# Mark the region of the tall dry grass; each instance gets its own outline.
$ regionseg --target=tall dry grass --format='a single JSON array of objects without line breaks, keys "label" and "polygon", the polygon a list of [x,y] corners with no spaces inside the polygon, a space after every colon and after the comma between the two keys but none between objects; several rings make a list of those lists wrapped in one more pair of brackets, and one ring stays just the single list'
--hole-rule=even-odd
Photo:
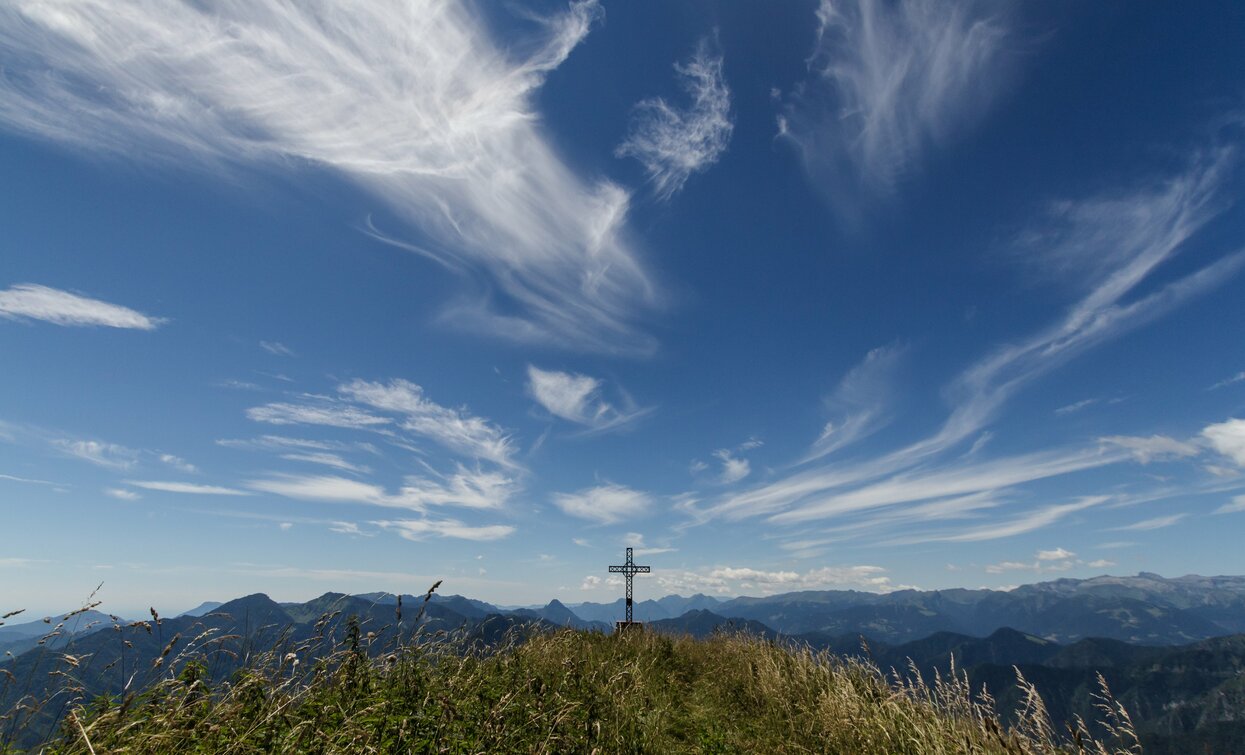
[{"label": "tall dry grass", "polygon": [[1002,725],[993,700],[956,671],[925,682],[916,670],[882,670],[871,663],[741,634],[722,634],[703,640],[635,631],[616,636],[573,630],[511,632],[501,647],[472,646],[468,634],[421,637],[397,642],[354,625],[336,640],[325,634],[256,654],[227,682],[212,684],[203,654],[205,637],[175,653],[176,641],[151,666],[159,678],[143,692],[71,705],[57,737],[42,746],[47,753],[577,753],[841,753],[846,755],[976,753],[1121,755],[1141,752],[1131,720],[1102,684],[1105,740],[1094,740],[1083,721],[1062,730],[1051,721],[1038,691],[1017,673],[1024,701],[1010,728]]}]

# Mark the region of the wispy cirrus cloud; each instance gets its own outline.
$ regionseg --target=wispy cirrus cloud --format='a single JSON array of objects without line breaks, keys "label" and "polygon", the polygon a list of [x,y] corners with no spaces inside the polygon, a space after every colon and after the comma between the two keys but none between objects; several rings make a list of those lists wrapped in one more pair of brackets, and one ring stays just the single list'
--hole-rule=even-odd
[{"label": "wispy cirrus cloud", "polygon": [[603,397],[604,382],[600,379],[581,374],[541,369],[529,364],[528,373],[527,392],[538,404],[552,415],[587,428],[592,431],[604,431],[621,427],[650,413],[652,409],[636,407],[625,393],[621,396],[626,406],[621,410]]},{"label": "wispy cirrus cloud", "polygon": [[1154,435],[1149,437],[1123,436],[1109,436],[1100,439],[1101,441],[1124,448],[1130,451],[1140,463],[1147,465],[1150,461],[1183,458],[1199,455],[1201,449],[1190,443],[1176,440],[1167,436]]},{"label": "wispy cirrus cloud", "polygon": [[828,455],[861,439],[884,427],[890,420],[887,404],[894,390],[896,371],[907,350],[898,343],[871,349],[864,359],[845,374],[834,391],[825,401],[827,408],[836,417],[825,424],[820,435],[803,461],[809,461]]},{"label": "wispy cirrus cloud", "polygon": [[515,527],[508,525],[494,525],[472,526],[457,520],[449,519],[443,520],[422,519],[418,520],[384,520],[371,523],[377,526],[394,531],[406,539],[417,541],[433,536],[484,542],[503,539],[514,533]]},{"label": "wispy cirrus cloud", "polygon": [[902,536],[889,541],[895,544],[911,544],[931,542],[978,542],[1006,538],[1048,527],[1070,515],[1102,504],[1111,499],[1107,496],[1088,496],[1069,503],[1048,505],[1032,509],[1016,517],[963,529],[938,531]]},{"label": "wispy cirrus cloud", "polygon": [[666,590],[678,593],[702,592],[736,596],[742,593],[767,595],[800,590],[841,589],[858,589],[873,592],[888,592],[904,587],[894,585],[885,568],[872,565],[853,565],[849,566],[828,566],[801,572],[793,570],[730,566],[719,566],[691,571],[663,571],[657,575],[657,581]]},{"label": "wispy cirrus cloud", "polygon": [[493,462],[503,466],[515,466],[512,457],[516,450],[512,439],[500,428],[486,420],[464,410],[449,408],[436,403],[426,397],[421,386],[406,380],[395,379],[385,383],[356,380],[338,387],[342,396],[357,403],[402,415],[400,425],[403,429],[430,439],[457,453]]},{"label": "wispy cirrus cloud", "polygon": [[295,357],[297,355],[291,348],[280,342],[276,341],[266,341],[262,340],[258,343],[262,349],[270,354],[277,356],[290,357]]},{"label": "wispy cirrus cloud", "polygon": [[1245,381],[1245,371],[1241,371],[1234,375],[1218,382],[1210,386],[1207,390],[1215,390],[1239,383]]},{"label": "wispy cirrus cloud", "polygon": [[1236,513],[1245,512],[1245,495],[1237,495],[1228,503],[1226,503],[1217,508],[1213,513],[1218,514]]},{"label": "wispy cirrus cloud", "polygon": [[282,474],[247,482],[245,486],[252,490],[300,500],[365,504],[422,511],[430,507],[445,506],[478,509],[501,509],[518,487],[513,479],[501,473],[475,471],[460,467],[457,471],[440,480],[414,476],[407,477],[395,493],[390,493],[383,486],[369,482],[330,475],[298,475]]},{"label": "wispy cirrus cloud", "polygon": [[[168,321],[162,318],[152,317],[123,306],[36,284],[18,284],[0,292],[0,318],[16,320],[38,320],[62,326],[93,327],[108,327],[122,329],[153,330]],[[4,78],[0,76],[0,92]],[[0,113],[4,109],[0,103]]]},{"label": "wispy cirrus cloud", "polygon": [[611,524],[627,519],[639,518],[647,514],[653,505],[653,500],[649,494],[616,484],[606,484],[570,493],[561,493],[553,495],[553,503],[567,515],[604,524]]},{"label": "wispy cirrus cloud", "polygon": [[53,439],[52,445],[68,455],[102,467],[123,470],[134,467],[138,462],[141,452],[118,444],[93,440]]},{"label": "wispy cirrus cloud", "polygon": [[243,496],[250,495],[248,491],[219,486],[170,481],[153,481],[125,480],[127,485],[148,490],[181,494],[229,496]]},{"label": "wispy cirrus cloud", "polygon": [[1187,512],[1169,515],[1156,517],[1140,521],[1127,525],[1111,528],[1112,531],[1145,531],[1159,529],[1173,526],[1188,516]]},{"label": "wispy cirrus cloud", "polygon": [[[1188,240],[1225,209],[1221,188],[1236,167],[1234,150],[1223,148],[1195,152],[1184,172],[1146,182],[1141,190],[1086,198],[1075,211],[1061,206],[1061,216],[1073,219],[1048,238],[1036,231],[1019,235],[1032,255],[1065,258],[1076,250],[1111,260],[1110,265],[1092,264],[1092,271],[1081,276],[1091,286],[1058,321],[1018,342],[1001,345],[960,373],[944,392],[952,406],[946,419],[933,434],[890,452],[847,464],[817,463],[817,444],[810,464],[765,484],[720,498],[693,512],[700,521],[713,516],[736,518],[766,516],[776,524],[793,524],[855,516],[871,510],[894,507],[899,510],[937,498],[993,491],[1127,460],[1196,455],[1195,446],[1168,438],[1110,438],[1096,447],[1068,448],[983,461],[974,453],[948,460],[948,454],[985,430],[1018,391],[1087,350],[1171,311],[1178,305],[1223,283],[1245,263],[1245,254],[1237,251],[1173,281],[1151,285],[1149,293],[1130,297],[1160,264],[1178,254]],[[1003,537],[1050,524],[1076,509],[1076,503],[1036,509],[1012,521],[958,532],[939,533],[937,539],[955,541]],[[1230,425],[1210,431],[1231,458],[1235,432]],[[919,535],[904,542],[927,541],[930,535]]]},{"label": "wispy cirrus cloud", "polygon": [[499,9],[468,3],[387,0],[349,8],[322,1],[261,6],[241,3],[208,6],[176,0],[95,0],[55,5],[25,0],[0,8],[0,125],[86,151],[166,164],[221,170],[255,167],[283,170],[304,161],[336,171],[382,202],[398,220],[393,233],[367,227],[376,237],[435,260],[477,286],[446,307],[443,318],[459,326],[514,339],[588,350],[647,354],[655,342],[635,326],[637,315],[659,305],[661,297],[624,229],[630,195],[609,181],[581,177],[561,159],[543,131],[532,99],[548,74],[564,62],[602,12],[595,0],[573,3],[563,14],[508,29],[505,40],[494,38],[484,16]]},{"label": "wispy cirrus cloud", "polygon": [[627,136],[615,151],[618,157],[633,157],[643,165],[658,198],[665,200],[681,190],[692,174],[706,170],[717,161],[728,145],[733,129],[730,110],[731,94],[723,73],[723,56],[715,53],[709,40],[700,43],[691,59],[675,66],[680,84],[692,100],[686,109],[673,105],[662,98],[645,99],[635,106]]},{"label": "wispy cirrus cloud", "polygon": [[779,120],[779,134],[795,144],[812,178],[838,197],[850,202],[848,187],[865,186],[878,195],[892,192],[905,175],[917,168],[928,149],[947,142],[978,120],[1010,77],[1012,66],[1007,47],[1015,34],[1004,4],[970,1],[949,6],[934,0],[903,0],[894,3],[875,0],[822,0],[816,12],[816,43],[809,60],[810,78],[792,93]]}]

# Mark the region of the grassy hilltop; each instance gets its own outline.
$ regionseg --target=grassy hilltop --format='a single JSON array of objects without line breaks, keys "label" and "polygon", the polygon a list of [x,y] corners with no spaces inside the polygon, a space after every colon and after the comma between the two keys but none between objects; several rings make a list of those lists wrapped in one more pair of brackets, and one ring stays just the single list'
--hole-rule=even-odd
[{"label": "grassy hilltop", "polygon": [[51,753],[349,753],[426,752],[449,753],[841,753],[853,755],[915,753],[1139,753],[1129,723],[1109,701],[1104,701],[1104,740],[1092,741],[1086,731],[1056,733],[1033,689],[1011,728],[1002,728],[989,700],[974,698],[963,681],[910,682],[863,662],[778,644],[748,635],[719,635],[703,640],[637,632],[620,636],[568,629],[537,632],[498,651],[465,653],[450,641],[397,644],[380,652],[357,630],[323,654],[276,651],[258,655],[226,682],[209,683],[205,666],[170,655],[168,666],[181,669],[139,696],[98,701],[66,717],[60,735],[44,751]]}]

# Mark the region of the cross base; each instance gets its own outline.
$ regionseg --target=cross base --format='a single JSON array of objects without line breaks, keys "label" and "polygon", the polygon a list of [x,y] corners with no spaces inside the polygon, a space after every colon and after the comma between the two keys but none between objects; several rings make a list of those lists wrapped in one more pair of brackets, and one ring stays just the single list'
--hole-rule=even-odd
[{"label": "cross base", "polygon": [[639,632],[643,630],[644,622],[630,621],[616,621],[616,634],[621,634],[625,631]]}]

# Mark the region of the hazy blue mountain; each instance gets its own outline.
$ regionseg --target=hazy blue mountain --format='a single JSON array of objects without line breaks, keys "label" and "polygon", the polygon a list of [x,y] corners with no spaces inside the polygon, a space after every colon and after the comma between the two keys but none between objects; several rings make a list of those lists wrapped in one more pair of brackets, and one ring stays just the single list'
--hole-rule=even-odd
[{"label": "hazy blue mountain", "polygon": [[677,595],[666,596],[654,601],[673,617],[679,617],[690,611],[703,610],[713,611],[723,600],[698,593],[688,597],[684,597]]},{"label": "hazy blue mountain", "polygon": [[[15,656],[34,648],[44,646],[50,649],[62,647],[75,635],[93,632],[114,625],[113,617],[95,610],[82,612],[61,614],[0,626],[0,663],[11,655]],[[11,617],[11,621],[20,617]]]},{"label": "hazy blue mountain", "polygon": [[[616,621],[622,621],[625,617],[625,599],[621,598],[609,604],[587,603],[572,604],[568,607],[579,617],[584,620],[605,623],[612,627]],[[633,617],[635,621],[648,622],[663,619],[675,618],[678,614],[670,611],[658,601],[652,600],[646,600],[633,603]],[[679,600],[689,600],[680,597]]]},{"label": "hazy blue mountain", "polygon": [[1134,577],[1099,577],[1083,580],[1064,579],[1021,587],[1008,592],[958,589],[930,591],[905,590],[882,595],[849,591],[808,591],[757,598],[739,598],[722,603],[712,610],[723,616],[753,619],[786,634],[818,633],[824,636],[858,635],[899,644],[944,631],[980,637],[1005,627],[1064,643],[1087,637],[1106,637],[1138,644],[1173,645],[1245,631],[1245,578],[1188,576],[1172,579],[1144,573]]},{"label": "hazy blue mountain", "polygon": [[179,615],[183,616],[200,617],[217,609],[224,604],[217,601],[206,601],[193,608]]},{"label": "hazy blue mountain", "polygon": [[600,631],[613,631],[613,625],[603,622],[586,620],[580,617],[555,598],[545,606],[538,609],[519,609],[507,612],[509,616],[526,619],[542,620],[557,627],[569,627]]}]

